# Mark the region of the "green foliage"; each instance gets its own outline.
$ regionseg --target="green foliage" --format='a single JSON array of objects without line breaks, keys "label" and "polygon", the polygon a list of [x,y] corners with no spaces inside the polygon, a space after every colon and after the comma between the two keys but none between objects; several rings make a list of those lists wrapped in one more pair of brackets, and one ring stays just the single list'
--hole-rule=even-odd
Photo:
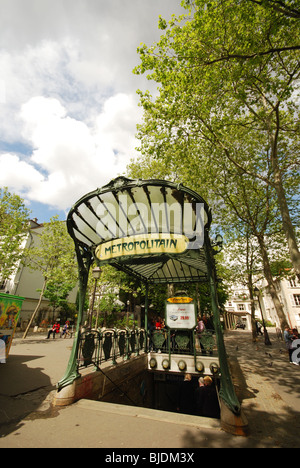
[{"label": "green foliage", "polygon": [[26,207],[22,198],[15,194],[10,193],[6,187],[3,189],[0,188],[0,280],[5,280],[11,275],[17,266],[22,256],[22,243],[28,234],[29,226],[29,216],[30,212]]},{"label": "green foliage", "polygon": [[67,298],[70,292],[75,286],[77,282],[77,267],[75,257],[74,245],[70,237],[67,232],[65,222],[58,221],[58,216],[53,216],[49,223],[45,224],[42,232],[36,241],[34,246],[24,251],[24,262],[30,269],[39,271],[42,273],[46,283],[46,288],[43,295],[49,299],[51,304],[54,308],[66,304]]},{"label": "green foliage", "polygon": [[299,53],[300,48],[298,16],[288,14],[296,7],[289,3],[265,1],[216,0],[209,2],[202,0],[183,2],[187,10],[187,15],[172,19],[167,27],[163,24],[164,34],[157,43],[149,47],[142,45],[139,50],[141,64],[135,69],[135,73],[146,73],[148,78],[159,83],[159,94],[154,98],[147,92],[138,91],[144,112],[144,122],[138,128],[141,158],[129,167],[129,174],[138,177],[153,177],[168,178],[174,181],[181,182],[198,191],[212,207],[215,219],[225,232],[231,231],[242,222],[255,236],[262,237],[283,229],[288,243],[294,267],[300,271],[300,258],[292,222],[297,220],[294,214],[297,210],[299,199],[299,182],[298,159],[300,143],[300,125],[298,101],[300,68]]}]

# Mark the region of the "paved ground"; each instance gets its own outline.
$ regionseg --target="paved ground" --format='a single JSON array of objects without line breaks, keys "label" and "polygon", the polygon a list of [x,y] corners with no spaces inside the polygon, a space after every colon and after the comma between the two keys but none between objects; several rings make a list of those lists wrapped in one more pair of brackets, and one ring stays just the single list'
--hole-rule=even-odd
[{"label": "paved ground", "polygon": [[227,352],[229,357],[237,393],[249,422],[250,432],[249,437],[239,437],[226,433],[220,429],[219,424],[214,420],[127,406],[115,405],[84,400],[65,408],[53,408],[51,404],[57,381],[64,375],[72,345],[72,339],[45,340],[42,335],[31,335],[25,340],[15,337],[7,364],[0,364],[0,448],[38,447],[43,448],[75,447],[114,449],[130,449],[135,448],[187,450],[193,448],[218,448],[222,447],[245,448],[292,448],[300,446],[300,402],[299,398],[300,380],[300,367],[289,364],[283,341],[278,341],[272,328],[270,334],[272,346],[265,346],[263,337],[256,343],[252,343],[250,333],[242,330],[225,333],[225,340]]}]

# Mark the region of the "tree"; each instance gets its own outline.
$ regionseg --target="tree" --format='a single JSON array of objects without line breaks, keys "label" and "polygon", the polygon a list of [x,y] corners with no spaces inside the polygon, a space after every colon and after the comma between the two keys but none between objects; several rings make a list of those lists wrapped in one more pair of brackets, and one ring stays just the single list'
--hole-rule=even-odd
[{"label": "tree", "polygon": [[0,281],[7,280],[17,267],[23,253],[22,243],[27,237],[29,229],[29,223],[28,223],[30,211],[25,207],[24,200],[16,194],[11,194],[5,186],[4,190],[0,188]]},{"label": "tree", "polygon": [[148,92],[144,93],[139,91],[144,112],[144,123],[140,126],[138,135],[141,140],[141,152],[155,159],[171,162],[175,169],[179,162],[190,166],[192,172],[197,164],[209,169],[211,174],[226,159],[238,169],[240,173],[261,181],[275,190],[277,202],[280,210],[282,227],[285,234],[291,258],[296,274],[300,277],[300,254],[289,204],[298,202],[297,195],[291,196],[290,188],[293,184],[299,187],[298,159],[300,126],[297,100],[300,72],[299,45],[295,43],[299,29],[299,19],[278,10],[280,2],[288,11],[294,4],[290,2],[219,0],[208,2],[204,0],[184,1],[189,14],[171,20],[168,26],[164,20],[160,19],[159,25],[165,32],[158,43],[150,47],[144,45],[139,48],[141,64],[135,69],[135,73],[148,73],[148,78],[160,84],[158,96],[154,99]]},{"label": "tree", "polygon": [[[24,262],[29,268],[42,272],[44,280],[38,303],[32,315],[25,332],[22,338],[26,338],[31,325],[40,307],[42,299],[45,294],[51,298],[52,302],[56,305],[61,301],[68,291],[69,292],[75,287],[77,280],[77,271],[74,247],[73,243],[67,232],[65,222],[58,221],[58,216],[53,216],[49,223],[45,224],[43,231],[39,237],[39,243],[40,244],[28,249],[24,252]],[[55,292],[53,290],[58,287]]]}]

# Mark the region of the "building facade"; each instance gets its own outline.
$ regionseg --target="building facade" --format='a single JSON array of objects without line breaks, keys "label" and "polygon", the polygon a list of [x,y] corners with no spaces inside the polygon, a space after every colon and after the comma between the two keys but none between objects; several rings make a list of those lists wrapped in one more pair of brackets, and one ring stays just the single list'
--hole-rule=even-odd
[{"label": "building facade", "polygon": [[[23,303],[18,326],[24,331],[36,307],[41,293],[37,290],[41,290],[44,282],[42,271],[33,270],[19,262],[14,272],[9,279],[0,282],[0,292],[26,298]],[[38,223],[37,219],[29,220],[29,233],[23,242],[22,247],[24,249],[39,246],[39,237],[43,231],[44,225]],[[52,309],[49,305],[49,300],[43,297],[41,304],[40,310],[43,311],[43,315],[46,319],[46,322],[52,322],[56,317],[53,316]],[[68,299],[70,303],[75,304],[76,300],[77,288],[75,288],[70,294]]]},{"label": "building facade", "polygon": [[[251,302],[248,289],[240,285],[234,285],[230,295],[225,305],[225,324],[227,328],[234,328],[242,324],[247,329],[251,330]],[[285,278],[275,280],[277,292],[288,322],[291,328],[297,328],[300,332],[300,284],[297,278]],[[265,320],[280,328],[280,324],[272,298],[268,291],[267,282],[264,280],[257,286],[260,293],[260,304],[256,295],[254,302],[255,310],[255,318],[259,320]]]}]

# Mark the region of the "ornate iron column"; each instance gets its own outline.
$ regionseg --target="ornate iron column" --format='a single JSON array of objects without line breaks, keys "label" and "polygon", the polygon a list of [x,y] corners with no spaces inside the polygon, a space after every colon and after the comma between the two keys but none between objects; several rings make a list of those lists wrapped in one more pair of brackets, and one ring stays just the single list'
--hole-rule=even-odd
[{"label": "ornate iron column", "polygon": [[209,237],[208,232],[206,232],[204,243],[204,247],[206,256],[208,279],[211,293],[211,300],[213,315],[213,320],[216,336],[219,359],[221,375],[220,379],[221,383],[220,391],[219,395],[227,406],[234,414],[239,415],[241,410],[241,407],[236,395],[235,390],[233,385],[227,360],[222,328],[221,329],[220,314],[217,292],[216,271],[215,267],[214,254]]},{"label": "ornate iron column", "polygon": [[84,306],[87,289],[87,287],[89,272],[93,259],[91,254],[88,250],[81,247],[75,244],[78,265],[79,277],[79,305],[76,332],[71,353],[68,364],[65,374],[61,380],[57,384],[58,391],[64,387],[73,383],[80,375],[77,368],[77,360],[80,338],[80,331],[83,324],[84,318]]}]

